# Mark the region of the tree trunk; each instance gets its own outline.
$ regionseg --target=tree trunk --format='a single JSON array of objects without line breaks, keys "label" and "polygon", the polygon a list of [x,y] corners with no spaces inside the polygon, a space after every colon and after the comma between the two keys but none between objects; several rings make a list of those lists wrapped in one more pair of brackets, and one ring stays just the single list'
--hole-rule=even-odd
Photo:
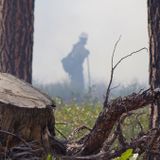
[{"label": "tree trunk", "polygon": [[33,33],[34,11],[34,0],[0,0],[0,71],[2,72],[9,73],[18,77],[19,78],[31,83],[32,79],[32,61],[33,39]]},{"label": "tree trunk", "polygon": [[[149,43],[150,61],[150,71],[149,82],[152,90],[158,87],[160,87],[160,1],[158,0],[148,0],[148,25],[149,39]],[[160,128],[160,102],[157,100],[155,100],[155,102],[151,104],[151,110],[150,127],[153,128]],[[149,160],[153,160],[157,159],[156,157],[151,154],[148,154],[148,158]]]},{"label": "tree trunk", "polygon": [[[16,78],[15,77],[5,73],[0,73],[0,129],[4,131],[13,133],[19,136],[27,141],[35,140],[39,142],[43,142],[49,134],[53,137],[55,135],[54,126],[55,122],[53,113],[54,105],[52,105],[52,100],[42,93],[28,84]],[[8,135],[0,132],[0,140],[2,145],[5,146],[13,146],[20,142],[19,141],[18,139],[12,136],[8,136]]]},{"label": "tree trunk", "polygon": [[[160,86],[160,24],[160,1],[158,0],[148,0],[148,22],[149,40],[150,59],[150,75],[149,80],[151,88],[154,89]],[[152,128],[156,127],[160,127],[160,104],[158,101],[154,101],[156,102],[152,104],[151,113],[151,126]]]}]

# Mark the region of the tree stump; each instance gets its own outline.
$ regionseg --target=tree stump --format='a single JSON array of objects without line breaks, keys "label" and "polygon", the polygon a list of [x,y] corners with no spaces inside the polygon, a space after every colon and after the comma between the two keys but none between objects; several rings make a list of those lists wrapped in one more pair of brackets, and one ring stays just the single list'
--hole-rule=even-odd
[{"label": "tree stump", "polygon": [[[54,114],[54,108],[55,106],[50,98],[46,95],[42,93],[38,90],[34,88],[29,84],[11,75],[4,73],[0,73],[0,130],[1,130],[13,133],[26,141],[30,141],[35,140],[41,142],[42,142],[44,135],[46,138],[46,135],[55,136],[55,132],[54,127],[55,123]],[[19,140],[15,137],[14,136],[10,136],[1,132],[0,133],[0,142],[2,145],[13,146],[17,144]]]}]

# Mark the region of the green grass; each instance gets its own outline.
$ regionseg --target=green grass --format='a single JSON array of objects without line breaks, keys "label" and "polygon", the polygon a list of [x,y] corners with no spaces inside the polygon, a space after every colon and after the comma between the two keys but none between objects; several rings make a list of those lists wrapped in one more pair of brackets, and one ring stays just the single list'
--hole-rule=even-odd
[{"label": "green grass", "polygon": [[[126,118],[122,126],[124,135],[128,140],[137,136],[141,131],[146,132],[149,128],[149,109],[147,108],[141,108],[143,109],[139,109],[134,112],[130,117]],[[144,130],[141,130],[141,126],[142,128]]]},{"label": "green grass", "polygon": [[[84,125],[90,128],[92,128],[98,116],[102,109],[102,105],[98,103],[94,105],[92,104],[85,104],[79,105],[73,102],[72,104],[66,105],[60,102],[60,103],[56,105],[58,106],[55,112],[56,124],[56,129],[61,132],[64,136],[68,138],[75,129],[80,127]],[[126,118],[122,125],[123,133],[128,142],[129,141],[136,136],[141,132],[141,125],[143,128],[143,131],[146,132],[149,128],[149,109],[147,108],[143,108],[138,110],[134,111],[134,114]],[[75,134],[72,140],[76,140],[83,136],[89,132],[88,130],[84,130]],[[57,134],[56,136],[61,139],[64,138],[59,132],[55,133]],[[116,141],[114,147],[118,146]],[[139,123],[141,123],[140,127]]]},{"label": "green grass", "polygon": [[[83,125],[84,125],[87,127],[92,128],[98,115],[101,110],[101,108],[100,104],[93,105],[91,104],[86,104],[80,105],[73,103],[69,105],[65,105],[62,107],[63,106],[58,106],[55,113],[56,123],[56,129],[57,129],[67,137],[77,128],[78,128]],[[62,137],[58,132],[57,135],[58,137]],[[77,136],[80,137],[80,135],[77,135],[76,137],[77,139]]]},{"label": "green grass", "polygon": [[[62,104],[58,105],[58,106],[55,113],[56,123],[56,129],[62,133],[67,137],[77,128],[78,128],[83,125],[88,126],[86,127],[92,128],[102,108],[101,104],[98,103],[94,105],[92,104],[85,104],[79,105],[75,103],[71,103],[73,104],[65,105]],[[128,140],[132,137],[133,139],[141,130],[141,126],[140,128],[139,122],[141,123],[144,131],[147,131],[149,127],[148,128],[149,120],[149,113],[148,108],[142,108],[144,109],[140,109],[134,112],[135,114],[126,118],[123,124],[123,132],[125,136]],[[61,134],[57,133],[58,138],[62,138]],[[78,134],[76,137],[77,139],[77,136],[80,137]],[[82,133],[85,133],[86,129],[85,131]],[[136,115],[139,114],[139,116]]]}]

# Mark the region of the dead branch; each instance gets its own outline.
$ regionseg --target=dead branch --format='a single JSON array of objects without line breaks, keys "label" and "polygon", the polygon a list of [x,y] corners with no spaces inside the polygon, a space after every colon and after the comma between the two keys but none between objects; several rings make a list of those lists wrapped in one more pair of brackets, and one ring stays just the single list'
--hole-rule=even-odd
[{"label": "dead branch", "polygon": [[136,119],[137,123],[139,126],[141,130],[141,133],[144,133],[144,130],[142,125],[138,117],[144,114],[145,113],[140,113],[136,115]]},{"label": "dead branch", "polygon": [[120,146],[128,146],[128,144],[124,136],[123,135],[121,126],[124,121],[127,117],[132,115],[131,111],[130,113],[127,112],[126,114],[122,115],[119,121],[117,126],[116,131],[118,135],[118,138],[117,136]]},{"label": "dead branch", "polygon": [[[117,150],[107,151],[109,150],[103,150],[97,154],[95,154],[87,156],[66,156],[62,157],[62,159],[67,160],[95,160],[99,159],[101,160],[112,159],[118,157],[128,149],[132,148],[134,153],[138,153],[140,155],[149,151],[151,153],[157,155],[159,155],[160,149],[160,129],[156,129],[156,128],[149,131],[145,134],[144,134],[140,137],[138,137],[134,139],[126,146],[122,146]],[[111,139],[112,143],[111,141],[111,145],[115,139],[115,134]]]},{"label": "dead branch", "polygon": [[159,150],[159,145],[157,146],[154,148],[153,146],[157,145],[157,142],[159,143],[160,130],[158,129],[153,129],[149,131],[145,134],[143,134],[140,138],[139,136],[131,141],[129,145],[128,143],[128,146],[121,146],[121,147],[118,151],[114,151],[114,153],[111,153],[111,152],[107,155],[105,154],[104,160],[106,157],[107,156],[107,158],[111,159],[119,156],[126,150],[130,148],[132,148],[134,151],[134,153],[138,153],[140,155],[143,153],[147,152],[149,148],[150,151],[158,152]]},{"label": "dead branch", "polygon": [[110,102],[107,107],[103,109],[103,110],[99,115],[93,128],[89,134],[84,138],[77,143],[82,144],[83,144],[81,148],[76,151],[76,149],[73,153],[73,154],[78,153],[81,155],[87,155],[92,154],[99,151],[99,150],[102,146],[104,141],[108,138],[115,124],[120,118],[122,114],[127,112],[141,108],[146,106],[152,103],[156,100],[159,100],[160,98],[160,92],[159,88],[158,88],[153,91],[152,91],[149,89],[145,91],[140,94],[136,94],[136,93],[130,95],[123,98],[120,97]]},{"label": "dead branch", "polygon": [[66,145],[68,141],[61,141],[57,139],[56,138],[51,136],[50,134],[49,136],[50,148],[50,152],[54,154],[52,155],[65,155],[66,153]]},{"label": "dead branch", "polygon": [[1,130],[0,129],[0,133],[6,134],[12,136],[16,137],[16,138],[25,144],[26,146],[31,147],[29,145],[24,139],[17,135],[13,133],[7,131]]},{"label": "dead branch", "polygon": [[134,54],[141,52],[143,50],[147,50],[148,53],[148,49],[145,47],[142,48],[136,51],[132,52],[129,54],[123,57],[114,65],[114,58],[116,49],[119,42],[120,42],[121,36],[120,36],[118,40],[116,42],[113,49],[111,61],[111,72],[109,84],[107,88],[105,101],[104,102],[104,107],[106,107],[108,102],[111,89],[111,87],[112,83],[115,70],[121,62]]},{"label": "dead branch", "polygon": [[121,62],[134,54],[141,52],[142,50],[146,50],[148,53],[148,48],[144,47],[140,49],[129,54],[123,57],[114,65],[114,69],[117,68],[117,67]]},{"label": "dead branch", "polygon": [[107,139],[106,140],[104,143],[102,148],[100,152],[109,152],[111,147],[115,141],[118,135],[117,132],[115,132]]},{"label": "dead branch", "polygon": [[108,102],[110,92],[110,88],[113,80],[114,68],[113,70],[114,66],[114,57],[116,49],[121,39],[121,35],[118,40],[116,42],[113,49],[111,61],[111,72],[109,84],[106,92],[106,96],[104,104],[107,104]]},{"label": "dead branch", "polygon": [[111,88],[110,87],[110,91],[116,89],[121,85],[119,83],[118,85],[114,86]]},{"label": "dead branch", "polygon": [[74,136],[76,135],[74,134],[76,134],[82,130],[86,129],[87,130],[91,131],[92,130],[88,127],[84,125],[83,125],[75,129],[74,130],[74,131],[70,134],[68,139],[70,140],[68,141],[72,141]]},{"label": "dead branch", "polygon": [[66,141],[67,139],[67,137],[59,130],[55,127],[55,129]]},{"label": "dead branch", "polygon": [[44,148],[41,147],[41,144],[37,143],[39,142],[34,141],[32,142],[27,142],[29,145],[31,147],[27,147],[29,146],[25,144],[20,144],[17,146],[15,146],[11,148],[6,150],[5,148],[2,152],[2,148],[1,147],[0,155],[0,159],[4,159],[21,160],[29,159],[32,160],[41,160],[43,156],[44,158],[45,156]]}]

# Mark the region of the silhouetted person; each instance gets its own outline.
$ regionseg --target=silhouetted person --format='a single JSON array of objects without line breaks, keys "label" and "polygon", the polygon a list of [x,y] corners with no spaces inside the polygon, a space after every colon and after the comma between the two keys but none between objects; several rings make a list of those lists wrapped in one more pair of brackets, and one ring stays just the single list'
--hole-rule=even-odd
[{"label": "silhouetted person", "polygon": [[79,38],[79,41],[74,45],[72,50],[66,57],[62,59],[62,62],[64,70],[68,73],[70,78],[72,87],[77,91],[82,92],[84,89],[84,82],[83,69],[83,65],[85,58],[87,58],[89,54],[89,52],[85,47],[88,38],[87,34],[83,33],[82,33]]}]

